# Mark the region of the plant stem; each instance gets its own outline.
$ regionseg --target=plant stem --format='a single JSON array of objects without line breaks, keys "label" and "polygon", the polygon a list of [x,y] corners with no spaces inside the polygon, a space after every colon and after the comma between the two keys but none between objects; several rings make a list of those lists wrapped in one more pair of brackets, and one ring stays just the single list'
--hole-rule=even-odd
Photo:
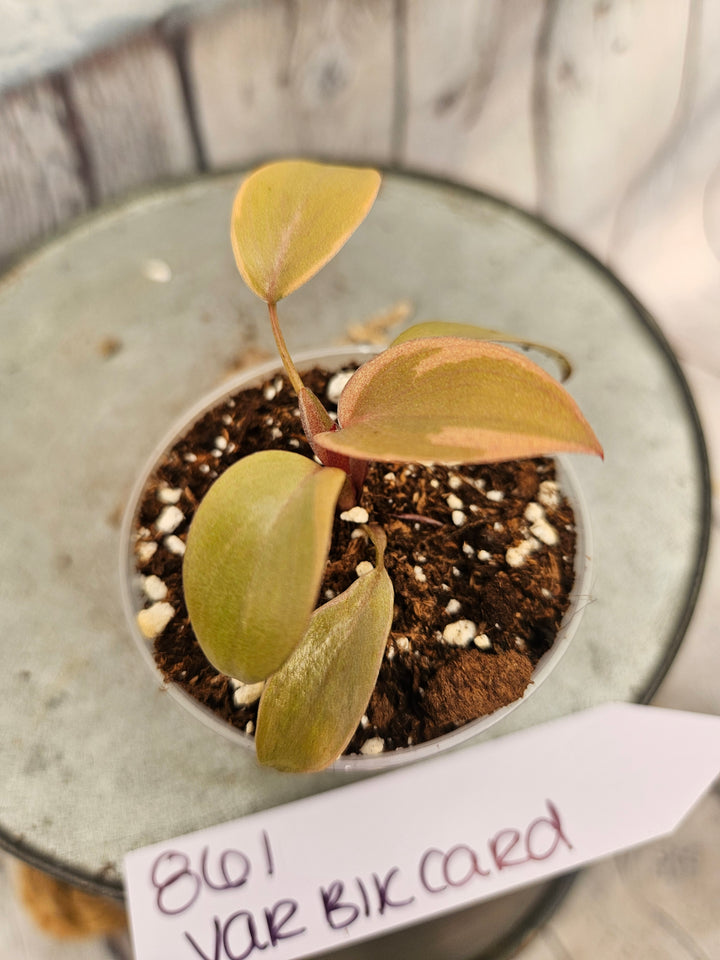
[{"label": "plant stem", "polygon": [[268,307],[271,323],[273,333],[280,356],[284,367],[293,388],[298,396],[303,388],[303,383],[289,353],[279,325],[276,304],[268,302]]}]

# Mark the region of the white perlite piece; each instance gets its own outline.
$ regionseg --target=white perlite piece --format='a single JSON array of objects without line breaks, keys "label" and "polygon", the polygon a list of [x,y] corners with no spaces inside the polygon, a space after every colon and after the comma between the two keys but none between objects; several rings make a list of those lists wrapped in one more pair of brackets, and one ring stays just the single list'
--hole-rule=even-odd
[{"label": "white perlite piece", "polygon": [[446,498],[448,506],[451,510],[462,510],[464,506],[464,502],[455,494],[450,493]]},{"label": "white perlite piece", "polygon": [[500,502],[504,500],[504,492],[497,490],[491,490],[486,492],[486,497],[491,501],[496,502]]},{"label": "white perlite piece", "polygon": [[372,564],[370,561],[364,560],[357,564],[355,571],[357,576],[360,577],[371,572],[374,569]]},{"label": "white perlite piece", "polygon": [[559,537],[557,532],[553,526],[545,519],[541,519],[534,522],[531,527],[531,533],[539,540],[543,543],[549,546],[555,546],[559,541]]},{"label": "white perlite piece", "polygon": [[410,651],[410,642],[407,636],[402,636],[395,639],[395,644],[398,650],[405,652]]},{"label": "white perlite piece", "polygon": [[157,550],[157,543],[154,541],[142,541],[137,543],[135,549],[139,565],[142,566],[146,565],[152,558]]},{"label": "white perlite piece", "polygon": [[353,375],[354,371],[350,370],[342,370],[334,374],[329,380],[326,389],[326,396],[329,401],[336,404],[339,400],[343,390],[350,379]]},{"label": "white perlite piece", "polygon": [[451,616],[456,614],[460,612],[461,606],[460,602],[456,598],[451,598],[447,604],[445,608],[446,613]]},{"label": "white perlite piece", "polygon": [[162,511],[155,522],[155,527],[160,533],[169,534],[173,533],[185,518],[184,514],[176,505],[168,505]]},{"label": "white perlite piece", "polygon": [[173,488],[166,486],[160,488],[157,492],[157,498],[162,504],[174,505],[178,503],[182,495],[182,491],[181,488]]},{"label": "white perlite piece", "polygon": [[185,543],[176,535],[171,535],[164,538],[163,545],[167,551],[177,556],[183,556],[186,549]]},{"label": "white perlite piece", "polygon": [[540,547],[540,543],[536,538],[531,538],[522,541],[519,545],[509,548],[506,552],[506,561],[510,567],[517,568],[523,566],[527,558]]},{"label": "white perlite piece", "polygon": [[473,641],[474,645],[480,649],[486,650],[492,648],[492,644],[487,634],[483,633],[476,636]]},{"label": "white perlite piece", "polygon": [[427,578],[421,566],[417,565],[413,569],[414,577],[417,582],[423,583],[427,582]]},{"label": "white perlite piece", "polygon": [[161,578],[155,575],[151,575],[143,578],[143,591],[149,600],[158,601],[163,600],[167,597],[168,589],[166,585]]},{"label": "white perlite piece", "polygon": [[264,687],[264,680],[257,683],[244,683],[233,679],[231,682],[235,688],[233,695],[233,703],[238,708],[251,705],[259,700]]},{"label": "white perlite piece", "polygon": [[545,509],[537,502],[533,501],[528,504],[524,512],[524,518],[532,523],[541,520],[545,519]]},{"label": "white perlite piece", "polygon": [[382,753],[384,749],[384,740],[380,737],[373,737],[364,742],[360,749],[360,753],[364,755],[378,755]]},{"label": "white perlite piece", "polygon": [[364,524],[368,522],[369,516],[367,510],[359,506],[353,506],[350,510],[342,512],[339,519],[349,522]]},{"label": "white perlite piece", "polygon": [[448,485],[450,489],[456,491],[462,487],[462,481],[460,477],[454,474],[451,474],[448,479]]},{"label": "white perlite piece", "polygon": [[491,559],[491,555],[488,551],[483,549],[483,550],[478,551],[477,556],[478,560],[485,562]]},{"label": "white perlite piece", "polygon": [[469,646],[474,640],[477,633],[477,628],[475,623],[469,620],[462,619],[447,625],[443,630],[442,637],[444,643],[452,646],[465,647]]},{"label": "white perlite piece", "polygon": [[466,515],[463,511],[459,509],[453,510],[451,515],[452,521],[455,526],[461,526],[465,523],[467,519]]},{"label": "white perlite piece", "polygon": [[385,474],[383,478],[386,483],[395,482],[396,478],[396,476],[394,472],[390,471]]},{"label": "white perlite piece", "polygon": [[252,735],[254,733],[255,727],[255,726],[252,720],[249,720],[246,725],[245,727],[245,731],[248,735]]},{"label": "white perlite piece", "polygon": [[147,639],[153,639],[160,635],[175,614],[175,610],[172,605],[166,602],[158,602],[147,608],[139,611],[136,618],[138,626],[143,636]]},{"label": "white perlite piece", "polygon": [[541,505],[550,510],[555,510],[560,506],[561,500],[560,486],[557,482],[548,480],[540,483],[538,493],[538,500]]}]

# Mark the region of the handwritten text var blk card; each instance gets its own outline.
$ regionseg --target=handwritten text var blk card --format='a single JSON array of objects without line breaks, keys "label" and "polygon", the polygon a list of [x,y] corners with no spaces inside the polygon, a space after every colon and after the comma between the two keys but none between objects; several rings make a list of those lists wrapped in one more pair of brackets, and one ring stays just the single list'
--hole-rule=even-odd
[{"label": "handwritten text var blk card", "polygon": [[609,704],[313,797],[131,852],[125,859],[126,888],[136,960],[241,960],[261,956],[266,960],[299,958],[379,935],[561,873],[671,832],[720,772],[720,718],[628,704]]}]

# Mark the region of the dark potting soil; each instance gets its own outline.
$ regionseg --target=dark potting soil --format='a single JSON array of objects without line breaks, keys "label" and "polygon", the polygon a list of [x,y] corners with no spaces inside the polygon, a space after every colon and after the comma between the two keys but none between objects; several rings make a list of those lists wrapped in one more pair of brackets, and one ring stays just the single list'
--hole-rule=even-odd
[{"label": "dark potting soil", "polygon": [[[372,522],[381,523],[388,535],[385,563],[395,588],[395,615],[379,678],[363,719],[345,752],[358,752],[366,740],[382,738],[386,750],[426,741],[522,697],[536,662],[552,645],[568,603],[574,575],[575,528],[572,508],[556,490],[554,461],[544,458],[487,465],[453,467],[371,464],[361,502]],[[278,375],[259,388],[242,391],[204,415],[164,457],[143,496],[135,533],[139,574],[160,579],[168,591],[161,599],[176,611],[154,643],[155,659],[164,676],[241,730],[253,730],[258,706],[234,706],[234,684],[208,664],[193,635],[182,596],[182,548],[195,508],[218,475],[239,458],[260,449],[288,449],[312,456],[299,422],[295,396],[285,379]],[[337,519],[319,603],[341,592],[355,579],[359,562],[374,559],[373,547],[357,534],[357,524]],[[156,523],[173,496],[183,516],[174,531],[158,530]],[[303,378],[319,397],[324,397],[329,374],[315,369]],[[451,643],[458,621],[471,621],[469,646]]]}]

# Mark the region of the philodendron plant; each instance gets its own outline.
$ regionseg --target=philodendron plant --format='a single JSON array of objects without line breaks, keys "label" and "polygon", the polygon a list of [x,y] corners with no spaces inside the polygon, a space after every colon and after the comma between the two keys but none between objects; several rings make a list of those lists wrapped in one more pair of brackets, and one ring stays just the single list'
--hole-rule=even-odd
[{"label": "philodendron plant", "polygon": [[347,510],[359,502],[369,461],[457,464],[491,462],[566,452],[602,453],[599,443],[572,398],[556,380],[517,351],[499,344],[516,338],[468,325],[437,322],[415,325],[353,374],[340,396],[336,422],[302,381],[289,354],[278,322],[277,303],[308,280],[335,255],[369,212],[381,183],[377,171],[299,161],[269,163],[255,171],[241,185],[232,209],[231,240],[239,271],[250,289],[267,303],[270,323],[287,376],[297,395],[302,426],[318,462],[291,451],[260,451],[237,461],[219,477],[200,504],[189,531],[183,569],[185,599],[193,629],[204,654],[218,670],[247,684],[263,683],[255,737],[258,760],[286,771],[314,771],[328,766],[343,752],[365,711],[379,671],[393,619],[393,587],[384,564],[386,533],[370,522],[364,530],[374,549],[375,566],[334,599],[316,608],[337,509]]}]

